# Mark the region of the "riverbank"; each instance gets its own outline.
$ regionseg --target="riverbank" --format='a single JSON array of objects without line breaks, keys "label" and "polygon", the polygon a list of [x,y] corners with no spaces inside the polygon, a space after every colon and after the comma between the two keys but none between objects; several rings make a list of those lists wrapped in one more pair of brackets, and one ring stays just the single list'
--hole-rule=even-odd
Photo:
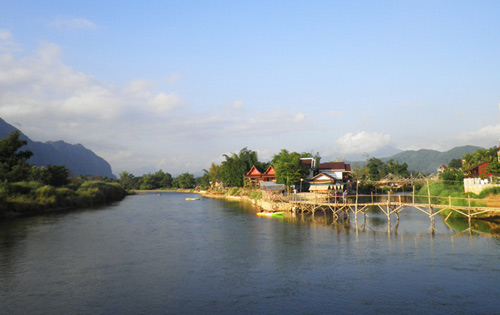
[{"label": "riverbank", "polygon": [[79,185],[63,187],[55,187],[46,185],[42,185],[36,182],[20,182],[18,183],[12,183],[2,184],[0,188],[0,219],[4,219],[25,216],[34,216],[47,213],[66,211],[87,207],[103,205],[122,200],[128,193],[119,185],[114,183],[100,182],[85,182]]},{"label": "riverbank", "polygon": [[203,197],[217,199],[223,199],[233,201],[237,201],[250,203],[259,210],[270,211],[291,211],[292,207],[291,203],[283,202],[272,202],[261,199],[261,193],[262,192],[258,191],[258,198],[254,198],[256,190],[241,190],[239,195],[230,194],[231,190],[220,190],[216,192],[208,190],[210,191],[201,191],[199,192]]}]

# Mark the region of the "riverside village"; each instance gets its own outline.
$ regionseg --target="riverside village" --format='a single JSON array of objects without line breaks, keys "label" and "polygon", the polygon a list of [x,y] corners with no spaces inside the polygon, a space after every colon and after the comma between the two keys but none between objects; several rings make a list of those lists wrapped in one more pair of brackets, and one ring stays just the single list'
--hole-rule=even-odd
[{"label": "riverside village", "polygon": [[[479,150],[476,155],[484,155],[479,159],[473,154],[466,154],[464,159],[448,165],[441,164],[435,172],[427,175],[402,172],[391,173],[386,171],[383,177],[371,177],[369,171],[372,163],[381,162],[373,157],[362,170],[354,171],[349,162],[339,162],[318,163],[318,159],[313,157],[303,157],[299,160],[302,177],[290,184],[290,177],[282,179],[280,184],[275,166],[271,164],[264,169],[253,165],[244,175],[245,187],[260,191],[260,199],[250,199],[260,210],[259,215],[276,216],[289,213],[314,215],[320,213],[333,216],[334,221],[353,219],[357,223],[366,220],[367,213],[375,208],[386,216],[389,226],[392,221],[399,222],[400,213],[409,209],[420,211],[428,216],[432,227],[437,214],[443,216],[445,223],[451,218],[465,219],[469,226],[467,232],[473,233],[473,220],[478,219],[492,222],[500,219],[500,200],[497,193],[500,189],[497,177],[499,169],[500,155],[500,147],[495,147],[488,150]],[[211,184],[211,189],[203,194],[208,197],[214,197],[214,192],[224,185],[217,181]],[[455,191],[446,195],[441,192],[434,192],[438,186],[454,187]],[[388,162],[397,170],[397,166],[402,166],[406,171],[406,165],[392,161]],[[241,198],[229,195],[228,198]]]}]

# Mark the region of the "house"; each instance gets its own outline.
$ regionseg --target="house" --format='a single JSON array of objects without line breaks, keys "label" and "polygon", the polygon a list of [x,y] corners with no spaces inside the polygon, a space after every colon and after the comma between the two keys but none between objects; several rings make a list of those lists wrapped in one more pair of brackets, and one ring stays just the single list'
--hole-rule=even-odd
[{"label": "house", "polygon": [[448,168],[447,166],[443,165],[442,165],[437,169],[437,173],[440,174],[447,170]]},{"label": "house", "polygon": [[309,172],[307,178],[309,178],[309,179],[313,177],[316,170],[316,159],[314,158],[300,158],[300,160],[301,164],[306,166],[308,168]]},{"label": "house", "polygon": [[465,171],[469,178],[484,178],[488,177],[493,176],[493,174],[489,172],[488,168],[490,164],[490,162],[484,162],[479,164],[478,164],[466,170]]},{"label": "house", "polygon": [[309,180],[309,191],[312,192],[327,193],[334,190],[343,190],[344,186],[344,183],[327,174],[319,173],[319,174],[310,179]]},{"label": "house", "polygon": [[318,169],[319,173],[322,173],[330,176],[340,182],[347,183],[352,177],[351,172],[351,168],[350,164],[347,164],[343,162],[332,162],[330,163],[323,163],[319,164]]},{"label": "house", "polygon": [[342,190],[346,189],[349,182],[352,178],[350,165],[343,162],[333,162],[329,163],[323,163],[318,165],[319,174],[309,179],[309,192],[326,192],[338,190]]},{"label": "house", "polygon": [[274,168],[271,164],[265,172],[261,172],[254,164],[250,170],[245,176],[245,180],[246,179],[256,184],[258,184],[262,182],[271,182],[276,183],[276,173]]}]

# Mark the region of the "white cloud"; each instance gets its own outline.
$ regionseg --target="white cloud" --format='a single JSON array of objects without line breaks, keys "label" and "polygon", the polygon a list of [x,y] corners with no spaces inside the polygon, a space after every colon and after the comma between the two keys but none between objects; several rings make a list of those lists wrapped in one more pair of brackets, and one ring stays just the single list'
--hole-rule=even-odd
[{"label": "white cloud", "polygon": [[[288,112],[275,108],[258,111],[245,111],[244,101],[238,100],[218,108],[208,108],[204,111],[194,110],[174,91],[158,91],[158,84],[141,78],[134,80],[122,87],[101,81],[91,75],[80,72],[63,62],[61,49],[57,44],[40,42],[39,50],[21,57],[13,53],[0,53],[0,117],[12,124],[19,124],[24,133],[35,141],[60,140],[82,144],[110,162],[115,171],[141,169],[163,165],[160,160],[171,161],[170,167],[186,171],[183,167],[195,167],[191,160],[201,160],[199,151],[187,153],[191,161],[174,159],[179,153],[197,148],[190,143],[207,144],[205,155],[220,156],[221,152],[215,152],[214,145],[207,145],[211,140],[222,146],[231,141],[241,143],[243,136],[245,144],[253,139],[257,142],[264,137],[283,135],[308,127],[309,119],[302,113]],[[2,37],[14,41],[11,33],[3,33]]]},{"label": "white cloud", "polygon": [[148,104],[157,112],[166,112],[170,111],[181,103],[181,99],[174,93],[167,94],[162,92],[163,93],[158,94],[153,98],[148,101]]},{"label": "white cloud", "polygon": [[302,113],[296,113],[298,114],[294,114],[294,121],[295,123],[299,123],[305,120],[306,118],[306,116]]},{"label": "white cloud", "polygon": [[500,137],[500,124],[496,124],[494,125],[490,125],[484,126],[477,131],[467,132],[458,135],[458,141],[461,145],[468,144],[476,145],[489,148],[490,147],[498,144]]},{"label": "white cloud", "polygon": [[8,53],[17,52],[21,51],[21,50],[18,45],[14,40],[12,33],[9,31],[4,29],[0,29],[0,52]]},{"label": "white cloud", "polygon": [[237,109],[239,109],[243,108],[243,104],[244,105],[242,101],[236,101],[233,103],[233,107]]},{"label": "white cloud", "polygon": [[72,17],[70,18],[59,18],[49,23],[52,26],[58,28],[79,29],[93,29],[97,28],[97,25],[93,22],[87,19],[83,18],[76,18]]},{"label": "white cloud", "polygon": [[375,133],[371,133],[362,131],[355,134],[350,132],[340,137],[336,140],[336,144],[338,148],[342,154],[355,154],[370,153],[375,151],[390,143],[391,137],[389,134]]}]

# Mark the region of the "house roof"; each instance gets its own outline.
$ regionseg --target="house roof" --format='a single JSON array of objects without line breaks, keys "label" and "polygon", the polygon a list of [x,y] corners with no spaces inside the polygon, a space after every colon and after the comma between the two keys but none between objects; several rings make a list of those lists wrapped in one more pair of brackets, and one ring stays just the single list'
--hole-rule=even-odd
[{"label": "house roof", "polygon": [[346,171],[350,172],[351,170],[350,164],[347,164],[343,162],[332,162],[330,163],[323,163],[319,164],[319,170],[327,170]]},{"label": "house roof", "polygon": [[327,174],[321,173],[319,173],[319,174],[313,177],[309,180],[310,183],[321,182],[326,182],[335,183],[335,178]]},{"label": "house roof", "polygon": [[252,167],[249,172],[247,172],[246,176],[257,175],[261,175],[262,173],[261,171],[257,169],[255,165],[253,166]]},{"label": "house roof", "polygon": [[480,167],[481,166],[485,164],[489,164],[492,162],[487,161],[489,162],[483,162],[475,165],[466,170],[465,171],[465,172],[469,172]]},{"label": "house roof", "polygon": [[276,174],[274,167],[272,166],[273,165],[269,166],[267,170],[262,174],[264,175],[275,176]]},{"label": "house roof", "polygon": [[260,182],[259,185],[261,189],[265,190],[278,191],[285,190],[285,185],[281,184],[277,184],[273,182]]},{"label": "house roof", "polygon": [[301,164],[308,166],[311,168],[314,168],[315,166],[315,159],[313,158],[300,158]]}]

